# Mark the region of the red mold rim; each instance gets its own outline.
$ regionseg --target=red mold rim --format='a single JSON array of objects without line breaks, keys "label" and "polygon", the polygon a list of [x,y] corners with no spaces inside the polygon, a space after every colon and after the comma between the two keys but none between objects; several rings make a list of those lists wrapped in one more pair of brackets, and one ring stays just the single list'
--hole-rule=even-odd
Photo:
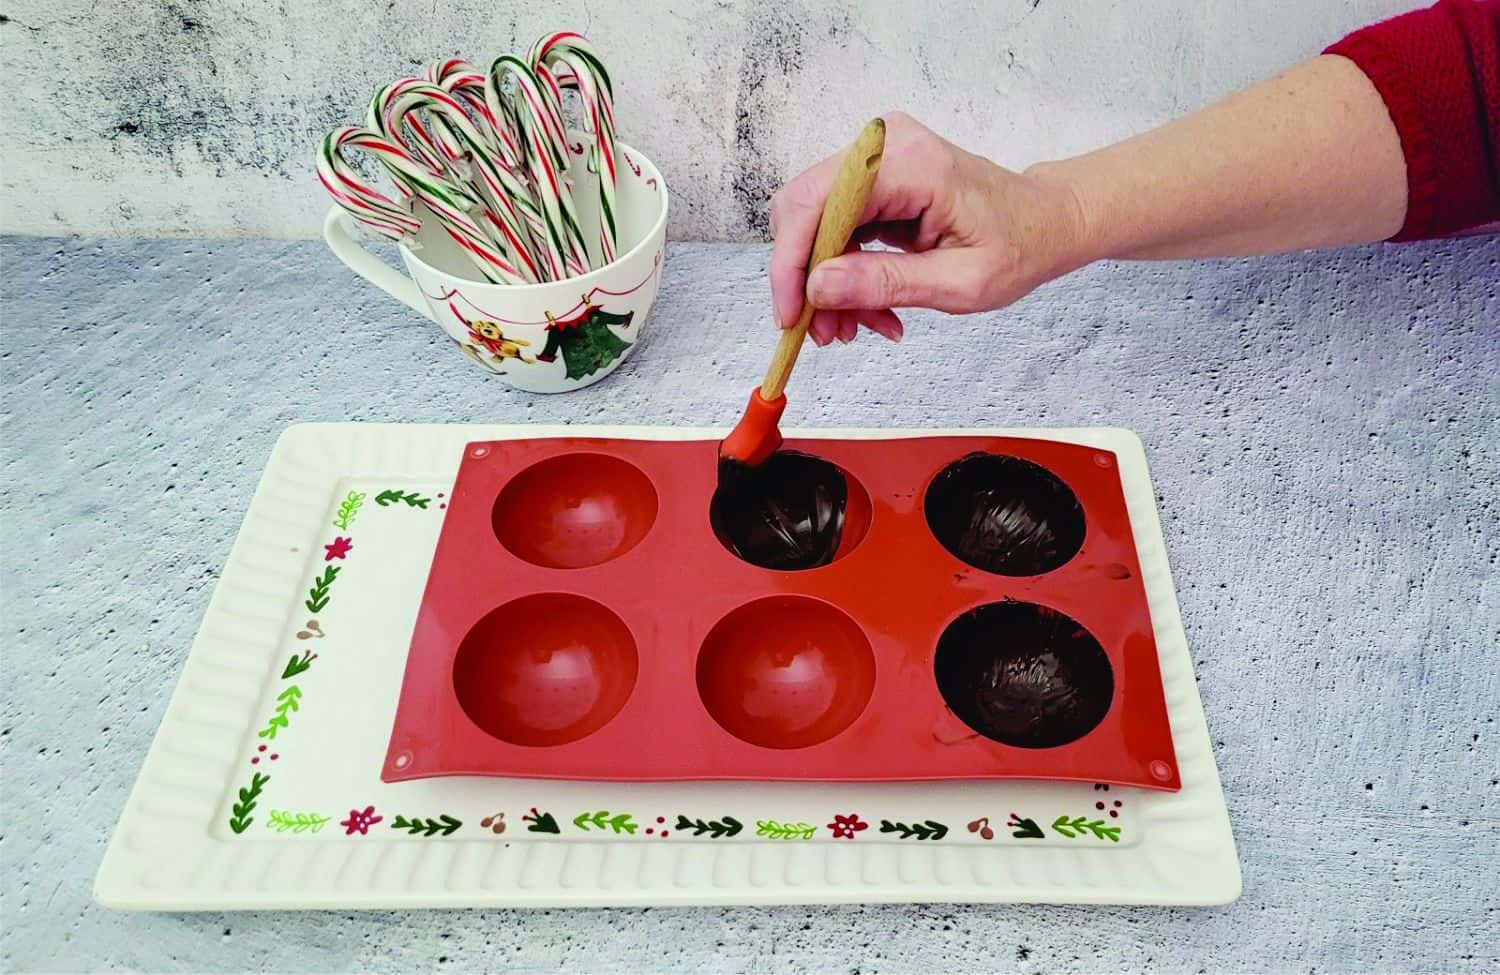
[{"label": "red mold rim", "polygon": [[750,744],[766,748],[793,749],[816,745],[843,733],[866,710],[877,680],[875,658],[869,639],[851,617],[831,604],[812,597],[785,594],[769,596],[741,605],[720,619],[705,636],[696,666],[697,688],[707,712],[725,731]]},{"label": "red mold rim", "polygon": [[487,734],[511,744],[538,747],[561,745],[580,740],[604,727],[620,712],[635,686],[639,662],[635,640],[624,621],[600,603],[570,593],[539,593],[512,600],[487,614],[469,630],[460,644],[453,662],[453,689],[464,714]]},{"label": "red mold rim", "polygon": [[497,539],[509,552],[526,562],[546,568],[573,569],[597,566],[626,554],[648,534],[656,520],[658,503],[656,491],[647,475],[625,460],[602,453],[567,453],[543,460],[519,472],[502,488],[493,506],[492,525]]}]

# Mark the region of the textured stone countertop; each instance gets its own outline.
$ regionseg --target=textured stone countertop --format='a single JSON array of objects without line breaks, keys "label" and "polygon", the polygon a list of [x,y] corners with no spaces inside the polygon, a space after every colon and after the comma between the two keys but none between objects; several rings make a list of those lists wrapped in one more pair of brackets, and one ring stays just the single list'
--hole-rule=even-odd
[{"label": "textured stone countertop", "polygon": [[0,711],[3,969],[196,971],[403,969],[889,971],[899,970],[1500,970],[1500,500],[1500,238],[1250,261],[1091,267],[1000,313],[964,318],[911,314],[907,341],[808,351],[795,379],[789,424],[858,426],[1119,425],[1137,430],[1149,452],[1191,649],[1243,864],[1244,897],[1216,910],[932,906],[598,911],[153,915],[111,914],[90,902],[93,877],[274,439],[290,422],[319,420],[730,424],[770,351],[763,246],[674,245],[642,348],[606,383],[560,398],[514,394],[464,360],[433,327],[354,278],[317,243],[7,240],[0,242],[3,388],[3,696]]}]

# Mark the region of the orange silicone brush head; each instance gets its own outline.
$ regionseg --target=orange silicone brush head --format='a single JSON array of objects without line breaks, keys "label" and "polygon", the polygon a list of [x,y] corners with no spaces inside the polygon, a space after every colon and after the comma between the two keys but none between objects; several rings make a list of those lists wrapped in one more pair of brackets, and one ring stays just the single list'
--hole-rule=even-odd
[{"label": "orange silicone brush head", "polygon": [[770,400],[764,398],[759,387],[751,393],[746,411],[736,426],[720,445],[720,456],[722,461],[734,461],[753,468],[762,464],[781,446],[783,440],[778,424],[788,402],[784,393]]}]

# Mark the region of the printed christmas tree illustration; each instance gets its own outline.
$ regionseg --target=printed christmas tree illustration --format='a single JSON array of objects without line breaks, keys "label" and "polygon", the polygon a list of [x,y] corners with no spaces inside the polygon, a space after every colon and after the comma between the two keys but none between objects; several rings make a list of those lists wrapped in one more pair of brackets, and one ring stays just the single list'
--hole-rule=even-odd
[{"label": "printed christmas tree illustration", "polygon": [[607,312],[585,299],[583,309],[568,319],[558,319],[548,313],[547,340],[544,350],[536,357],[538,361],[551,362],[561,353],[567,378],[576,379],[590,375],[618,359],[632,344],[617,337],[608,326],[627,328],[633,319],[633,311],[622,315]]}]

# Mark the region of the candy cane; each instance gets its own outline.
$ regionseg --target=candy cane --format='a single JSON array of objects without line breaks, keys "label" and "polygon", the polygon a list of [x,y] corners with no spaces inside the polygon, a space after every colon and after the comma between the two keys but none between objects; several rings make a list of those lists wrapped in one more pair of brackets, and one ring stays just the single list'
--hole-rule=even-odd
[{"label": "candy cane", "polygon": [[[510,174],[496,163],[489,140],[477,129],[460,104],[445,89],[419,80],[408,79],[378,91],[369,106],[369,126],[395,141],[418,111],[429,110],[445,134],[431,143],[450,161],[443,172],[429,172],[427,180],[412,184],[412,173],[403,170],[400,177],[410,185],[423,185],[422,200],[432,209],[434,195],[446,209],[457,211],[463,219],[448,218],[450,234],[456,230],[468,243],[484,245],[479,253],[496,255],[493,270],[508,283],[532,283],[539,279],[527,231],[510,200],[519,188]],[[457,163],[461,161],[479,176],[479,186],[473,185]]]},{"label": "candy cane", "polygon": [[[407,78],[376,92],[367,113],[371,127],[429,163],[426,171],[383,156],[399,188],[418,196],[436,213],[447,232],[474,259],[488,280],[514,284],[530,284],[539,278],[527,236],[511,201],[511,193],[524,190],[491,168],[485,142],[450,94],[417,78]],[[474,159],[481,176],[493,186],[493,193],[481,193],[478,184],[469,183],[469,174],[458,165]],[[431,134],[418,123],[417,112],[430,109],[435,116]],[[486,195],[496,200],[497,215]],[[409,131],[414,138],[400,141]]]},{"label": "candy cane", "polygon": [[566,67],[567,73],[558,77],[555,83],[576,88],[584,107],[585,128],[595,138],[588,155],[588,168],[599,176],[600,226],[600,247],[605,263],[615,260],[617,240],[616,209],[617,180],[616,169],[616,146],[612,102],[612,85],[607,71],[589,41],[575,32],[559,32],[540,38],[532,48],[531,59],[534,65],[545,65],[552,68]]},{"label": "candy cane", "polygon": [[589,268],[589,262],[571,195],[562,178],[568,152],[561,118],[553,110],[535,71],[523,60],[513,55],[503,55],[490,66],[486,95],[492,107],[502,102],[505,81],[510,77],[514,80],[516,95],[515,116],[525,143],[527,167],[536,190],[545,224],[546,252],[554,280],[583,273]]},{"label": "candy cane", "polygon": [[432,116],[432,127],[448,161],[444,169],[452,178],[467,183],[486,204],[477,215],[483,226],[493,229],[492,242],[504,250],[529,284],[541,278],[528,224],[539,221],[530,189],[496,156],[504,154],[494,128],[486,124],[489,116],[487,106],[474,121],[466,114],[464,104],[482,103],[482,87],[471,91],[483,75],[463,73],[464,62],[445,62],[429,73],[445,78],[442,87],[410,79],[384,90],[384,98],[371,103],[370,120],[397,138],[419,111],[425,110]]},{"label": "candy cane", "polygon": [[[399,240],[421,229],[412,207],[419,200],[488,280],[512,285],[559,279],[585,273],[591,266],[567,172],[570,159],[562,106],[564,87],[578,91],[586,129],[592,137],[586,165],[599,176],[600,229],[599,254],[606,263],[616,255],[616,149],[610,77],[591,45],[575,32],[558,32],[538,38],[525,59],[508,54],[495,60],[487,73],[456,56],[431,64],[423,78],[407,78],[378,90],[368,107],[366,128],[339,128],[323,139],[318,158],[319,180],[342,209],[387,238]],[[344,156],[355,148],[372,154],[388,172],[399,195],[394,199],[370,186]]]},{"label": "candy cane", "polygon": [[[505,120],[505,129],[516,137],[514,161],[527,180],[532,192],[532,200],[536,205],[537,222],[533,226],[533,238],[538,244],[538,255],[543,261],[550,278],[555,280],[567,276],[568,241],[562,226],[561,205],[549,188],[548,172],[557,169],[551,162],[550,119],[545,110],[538,107],[534,96],[528,104],[527,91],[528,72],[517,73],[514,99],[507,97],[504,87],[506,75],[516,72],[515,58],[496,59],[486,80],[485,97],[492,114]],[[539,139],[549,147],[538,153],[537,143]]]},{"label": "candy cane", "polygon": [[[430,132],[417,112],[405,116],[395,128],[388,125],[372,126],[437,172],[443,172],[454,158],[457,150],[442,139],[442,132]],[[421,79],[405,78],[381,90],[387,104],[410,88],[423,83]],[[388,113],[383,109],[382,118]]]},{"label": "candy cane", "polygon": [[528,192],[516,200],[528,222],[534,247],[534,252],[555,276],[561,276],[555,263],[547,259],[549,233],[541,202],[539,190],[532,180],[521,110],[513,100],[502,97],[497,87],[489,84],[487,75],[484,80],[484,99],[488,110],[487,117],[494,120],[494,128],[504,164],[526,184]]},{"label": "candy cane", "polygon": [[430,82],[439,86],[464,103],[471,113],[483,122],[499,151],[502,164],[513,171],[524,174],[524,149],[507,112],[502,108],[492,108],[486,97],[486,74],[462,58],[450,58],[429,67],[427,75]]},{"label": "candy cane", "polygon": [[489,281],[500,283],[516,283],[514,274],[507,276],[503,259],[476,237],[477,228],[464,225],[465,217],[452,211],[450,200],[441,186],[431,181],[432,174],[422,163],[399,146],[368,130],[345,127],[327,136],[318,162],[320,179],[343,207],[361,221],[393,239],[399,239],[420,229],[421,225],[409,210],[393,203],[366,184],[343,157],[344,148],[362,148],[376,156],[399,184],[404,182],[410,194],[424,202],[438,217],[440,223]]},{"label": "candy cane", "polygon": [[346,144],[369,150],[386,169],[391,178],[404,192],[423,203],[437,219],[438,224],[460,247],[486,280],[497,283],[525,283],[524,277],[504,251],[495,245],[488,231],[477,222],[471,213],[484,205],[469,188],[455,183],[382,133],[365,129],[350,137]]},{"label": "candy cane", "polygon": [[527,253],[527,265],[535,275],[540,273],[543,223],[534,188],[529,181],[522,142],[507,112],[492,110],[486,98],[486,76],[471,64],[457,57],[429,66],[427,77],[464,105],[475,117],[475,127],[486,140],[486,147],[497,160],[490,182],[500,181],[502,190],[492,195],[496,211],[505,213],[508,226],[524,222],[525,227],[514,231]]},{"label": "candy cane", "polygon": [[[317,159],[317,170],[320,182],[340,206],[360,222],[392,240],[397,240],[420,229],[420,223],[407,207],[396,203],[367,184],[342,156],[344,146],[369,133],[355,127],[343,127],[328,134],[322,142]],[[396,146],[389,146],[388,151],[399,152]]]}]

